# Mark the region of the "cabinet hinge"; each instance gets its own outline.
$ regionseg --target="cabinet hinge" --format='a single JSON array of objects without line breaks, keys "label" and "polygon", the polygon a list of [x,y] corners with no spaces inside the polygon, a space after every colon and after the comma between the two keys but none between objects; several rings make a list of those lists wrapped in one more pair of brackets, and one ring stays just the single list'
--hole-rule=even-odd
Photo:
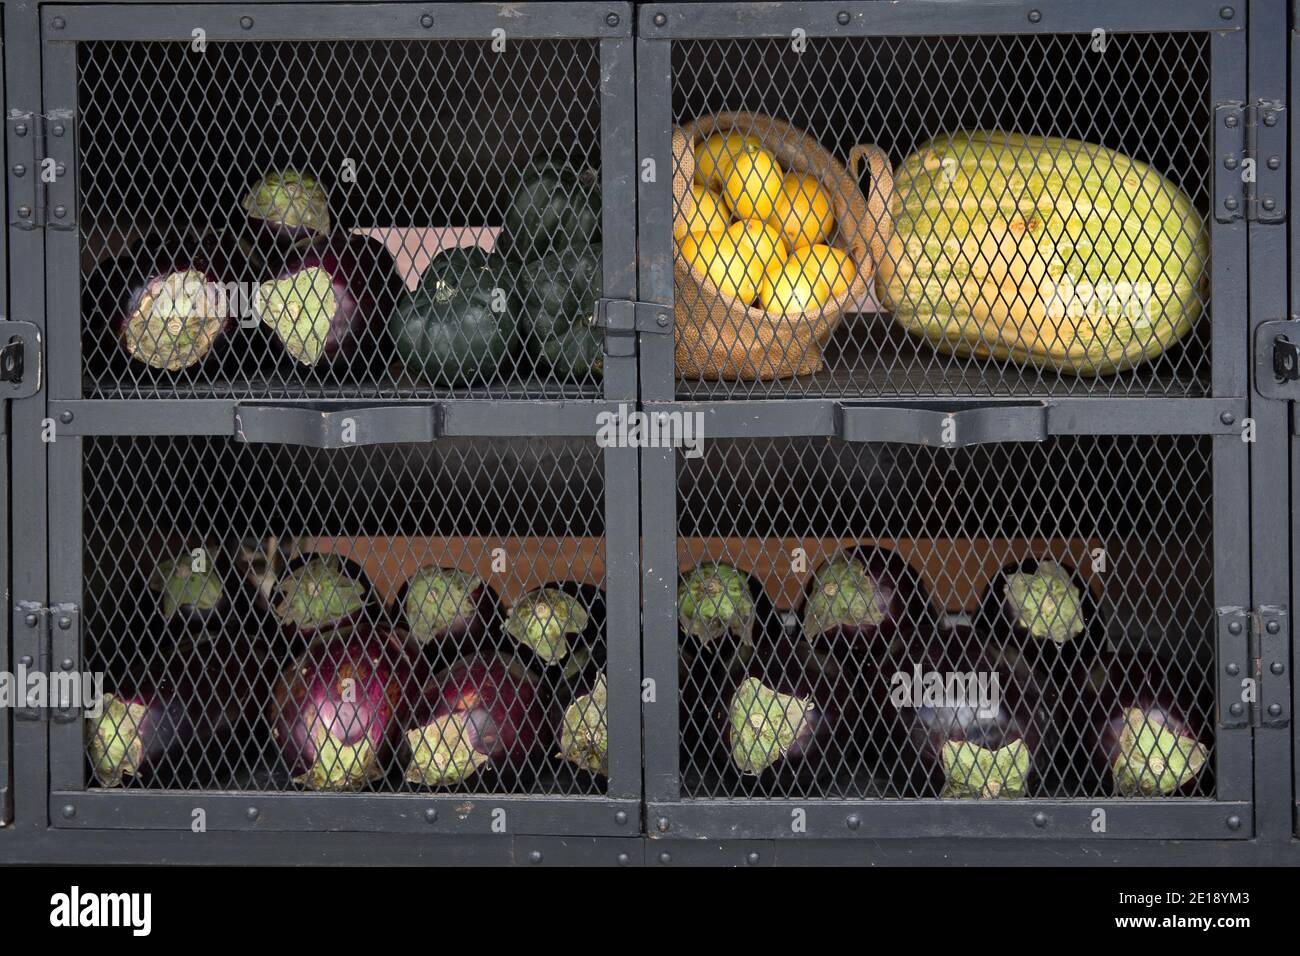
[{"label": "cabinet hinge", "polygon": [[68,722],[80,717],[84,691],[80,685],[81,677],[76,671],[76,662],[70,658],[55,662],[52,653],[54,628],[66,634],[75,646],[79,646],[80,632],[79,608],[72,604],[44,605],[32,602],[15,602],[13,612],[13,624],[16,648],[25,647],[34,648],[36,652],[19,655],[15,663],[15,676],[19,701],[14,713],[19,720]]},{"label": "cabinet hinge", "polygon": [[10,226],[24,230],[44,229],[71,230],[75,228],[75,193],[71,175],[74,133],[73,110],[61,109],[42,114],[13,109],[7,113],[6,130],[9,164],[8,171]]},{"label": "cabinet hinge", "polygon": [[1219,644],[1218,663],[1218,695],[1219,727],[1226,728],[1287,727],[1290,721],[1289,680],[1287,674],[1288,608],[1276,605],[1263,605],[1258,608],[1227,607],[1218,609]]},{"label": "cabinet hinge", "polygon": [[1244,221],[1271,224],[1286,222],[1286,105],[1279,100],[1261,98],[1251,103],[1240,101],[1222,101],[1215,107],[1215,217],[1218,222]]}]

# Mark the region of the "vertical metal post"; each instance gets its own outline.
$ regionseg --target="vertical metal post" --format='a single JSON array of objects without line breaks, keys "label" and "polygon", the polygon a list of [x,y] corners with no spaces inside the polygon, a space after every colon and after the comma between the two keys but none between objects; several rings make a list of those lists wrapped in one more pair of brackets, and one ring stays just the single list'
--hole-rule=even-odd
[{"label": "vertical metal post", "polygon": [[[674,161],[671,148],[672,122],[671,44],[668,40],[638,39],[636,60],[639,265],[639,296],[642,301],[671,306],[673,302],[672,180]],[[642,335],[640,346],[640,387],[643,402],[672,401],[675,388],[673,335]],[[652,36],[654,29],[651,10],[640,9],[639,37]]]}]

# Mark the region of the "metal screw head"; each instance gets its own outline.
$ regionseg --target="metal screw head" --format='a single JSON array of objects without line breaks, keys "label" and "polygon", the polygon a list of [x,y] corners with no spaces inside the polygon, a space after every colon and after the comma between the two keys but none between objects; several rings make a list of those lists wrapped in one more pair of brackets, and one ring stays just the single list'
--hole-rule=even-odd
[{"label": "metal screw head", "polygon": [[53,213],[56,218],[63,218],[67,213],[66,207],[60,205],[53,208]]},{"label": "metal screw head", "polygon": [[66,24],[65,18],[61,16],[56,16],[52,19],[51,24],[52,28],[56,30],[61,30],[65,28]]},{"label": "metal screw head", "polygon": [[1036,828],[1046,828],[1048,821],[1047,815],[1044,812],[1040,811],[1033,815],[1033,822]]},{"label": "metal screw head", "polygon": [[1270,634],[1277,635],[1280,630],[1280,622],[1274,620],[1268,622],[1266,626],[1266,631]]},{"label": "metal screw head", "polygon": [[1240,672],[1240,666],[1234,662],[1228,664],[1225,669],[1227,674],[1230,676],[1237,676]]},{"label": "metal screw head", "polygon": [[660,13],[656,13],[653,19],[654,24],[661,27],[667,24],[667,15],[661,12]]},{"label": "metal screw head", "polygon": [[1265,198],[1261,204],[1263,208],[1270,211],[1275,208],[1276,204],[1275,200],[1271,198]]},{"label": "metal screw head", "polygon": [[1228,197],[1224,203],[1225,207],[1230,210],[1236,210],[1239,204],[1235,197]]},{"label": "metal screw head", "polygon": [[30,667],[33,663],[33,658],[29,655],[25,655],[20,658],[20,664],[25,667]]},{"label": "metal screw head", "polygon": [[1280,169],[1281,163],[1280,156],[1270,156],[1267,162],[1268,169],[1275,170]]},{"label": "metal screw head", "polygon": [[630,856],[625,852],[618,854],[617,859],[618,865],[625,866],[630,863]]},{"label": "metal screw head", "polygon": [[71,423],[74,419],[74,413],[70,410],[64,410],[60,415],[60,421],[65,424]]},{"label": "metal screw head", "polygon": [[533,864],[539,864],[543,862],[543,855],[541,851],[537,850],[532,850],[529,854],[529,861]]},{"label": "metal screw head", "polygon": [[61,815],[67,819],[72,819],[76,814],[76,808],[70,804],[65,804],[61,809]]},{"label": "metal screw head", "polygon": [[1220,17],[1225,20],[1231,20],[1235,15],[1235,11],[1233,7],[1229,6],[1224,6],[1220,8],[1219,13]]},{"label": "metal screw head", "polygon": [[66,615],[59,617],[57,623],[60,630],[70,630],[72,622],[70,617]]},{"label": "metal screw head", "polygon": [[1042,15],[1040,11],[1035,9],[1028,12],[1028,20],[1032,23],[1038,23],[1042,20]]},{"label": "metal screw head", "polygon": [[746,862],[750,865],[754,865],[758,864],[760,860],[760,856],[758,852],[750,852],[746,858]]},{"label": "metal screw head", "polygon": [[432,27],[434,21],[431,14],[425,13],[420,18],[420,24],[423,28],[428,29]]},{"label": "metal screw head", "polygon": [[1276,125],[1277,121],[1277,117],[1275,113],[1271,112],[1265,112],[1263,115],[1263,122],[1265,126],[1272,127]]},{"label": "metal screw head", "polygon": [[626,824],[628,819],[626,811],[620,810],[615,813],[615,820],[617,824],[622,825]]},{"label": "metal screw head", "polygon": [[251,29],[254,24],[253,18],[249,16],[244,16],[240,18],[240,25],[242,29],[247,30]]},{"label": "metal screw head", "polygon": [[606,22],[608,26],[615,27],[619,25],[620,21],[620,17],[617,13],[611,12],[606,17]]},{"label": "metal screw head", "polygon": [[31,213],[31,208],[27,206],[23,205],[23,206],[18,207],[18,213],[20,217],[25,218],[30,217]]},{"label": "metal screw head", "polygon": [[1235,170],[1238,166],[1238,161],[1236,157],[1232,156],[1227,156],[1224,161],[1224,167],[1229,170]]},{"label": "metal screw head", "polygon": [[1235,421],[1235,414],[1229,411],[1226,411],[1220,414],[1220,421],[1225,425],[1232,425]]},{"label": "metal screw head", "polygon": [[1242,631],[1242,624],[1238,621],[1234,621],[1229,624],[1228,630],[1232,635],[1239,635]]},{"label": "metal screw head", "polygon": [[850,14],[846,11],[841,11],[837,13],[837,23],[841,25],[847,25],[850,21]]},{"label": "metal screw head", "polygon": [[668,818],[664,817],[660,817],[657,821],[657,829],[661,832],[667,832],[669,829],[670,823]]},{"label": "metal screw head", "polygon": [[1285,668],[1282,662],[1278,661],[1274,661],[1270,666],[1270,670],[1272,674],[1279,676],[1285,672]]},{"label": "metal screw head", "polygon": [[69,658],[65,658],[60,663],[60,669],[64,671],[71,671],[74,666],[74,662]]},{"label": "metal screw head", "polygon": [[424,818],[427,823],[433,823],[437,821],[438,817],[438,812],[436,808],[432,807],[429,807],[424,810]]},{"label": "metal screw head", "polygon": [[1229,706],[1229,710],[1230,714],[1235,717],[1238,717],[1242,715],[1244,711],[1243,705],[1239,702],[1235,702]]},{"label": "metal screw head", "polygon": [[1273,717],[1277,717],[1281,715],[1282,709],[1279,703],[1273,703],[1268,708],[1268,714]]},{"label": "metal screw head", "polygon": [[51,133],[56,137],[64,136],[65,128],[62,124],[54,124],[51,128]]},{"label": "metal screw head", "polygon": [[12,171],[15,176],[20,177],[24,176],[26,171],[26,166],[20,163],[18,164],[13,164]]},{"label": "metal screw head", "polygon": [[860,817],[853,813],[846,818],[846,825],[848,829],[856,831],[859,827],[861,822]]},{"label": "metal screw head", "polygon": [[669,323],[669,317],[665,314],[660,313],[656,318],[657,324],[661,327],[666,327]]},{"label": "metal screw head", "polygon": [[[39,620],[37,615],[33,614],[27,614],[24,619],[26,626],[33,628],[37,626]],[[24,663],[30,663],[30,658],[23,657]]]},{"label": "metal screw head", "polygon": [[660,853],[659,859],[662,864],[667,864],[671,863],[671,854],[666,851]]},{"label": "metal screw head", "polygon": [[1242,823],[1240,816],[1233,814],[1227,817],[1226,822],[1228,828],[1234,831],[1240,829]]},{"label": "metal screw head", "polygon": [[1225,118],[1225,126],[1232,128],[1239,126],[1239,119],[1236,115],[1228,114]]},{"label": "metal screw head", "polygon": [[24,123],[20,123],[15,125],[15,132],[17,136],[21,137],[26,135],[28,131],[28,126]]},{"label": "metal screw head", "polygon": [[246,809],[245,816],[250,821],[255,821],[260,817],[260,812],[256,806],[250,806]]}]

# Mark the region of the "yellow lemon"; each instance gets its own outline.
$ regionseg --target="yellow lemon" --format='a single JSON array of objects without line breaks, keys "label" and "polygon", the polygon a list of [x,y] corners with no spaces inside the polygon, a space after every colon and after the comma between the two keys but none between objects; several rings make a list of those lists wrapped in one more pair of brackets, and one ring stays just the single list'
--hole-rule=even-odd
[{"label": "yellow lemon", "polygon": [[736,218],[768,220],[772,215],[777,198],[782,192],[784,173],[777,161],[771,154],[760,148],[749,147],[735,159],[725,182],[725,193],[729,206]]},{"label": "yellow lemon", "polygon": [[730,221],[721,196],[692,182],[691,188],[695,201],[695,213],[688,218],[675,216],[674,225],[674,237],[679,241],[691,233],[720,233],[726,231]]},{"label": "yellow lemon", "polygon": [[818,311],[831,295],[829,283],[807,273],[799,261],[790,259],[780,264],[774,264],[765,275],[760,287],[760,303],[767,312],[795,314]]},{"label": "yellow lemon", "polygon": [[744,254],[730,234],[695,233],[687,236],[679,245],[679,251],[686,262],[692,269],[707,276],[724,295],[737,297],[746,303],[753,302],[763,275],[763,267],[757,256]]},{"label": "yellow lemon", "polygon": [[857,276],[857,269],[851,258],[843,251],[826,244],[817,244],[795,249],[789,259],[800,263],[804,271],[810,278],[827,282],[832,295],[838,296],[847,292]]},{"label": "yellow lemon", "polygon": [[780,193],[775,198],[774,209],[771,221],[786,233],[793,247],[810,246],[821,242],[830,234],[833,224],[833,217],[830,196],[814,176],[790,172],[784,177]]},{"label": "yellow lemon", "polygon": [[789,245],[783,233],[771,225],[758,220],[750,219],[732,223],[727,229],[727,233],[734,241],[740,255],[748,259],[757,260],[760,265],[760,274],[765,274],[773,264],[783,263],[789,253]]},{"label": "yellow lemon", "polygon": [[758,137],[734,132],[713,134],[695,148],[695,182],[703,187],[721,190],[731,169],[734,160],[749,148],[761,149],[761,142]]}]

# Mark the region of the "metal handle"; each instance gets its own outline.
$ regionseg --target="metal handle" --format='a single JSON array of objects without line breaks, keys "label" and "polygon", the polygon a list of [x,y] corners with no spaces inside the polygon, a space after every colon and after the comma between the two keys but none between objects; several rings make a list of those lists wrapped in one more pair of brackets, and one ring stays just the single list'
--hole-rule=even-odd
[{"label": "metal handle", "polygon": [[1043,403],[999,403],[973,406],[968,404],[899,406],[839,403],[836,408],[836,433],[840,439],[850,442],[893,442],[954,448],[986,443],[1015,442],[1041,442],[1049,436],[1047,404]]},{"label": "metal handle", "polygon": [[289,444],[324,449],[335,449],[391,443],[421,443],[436,440],[441,434],[441,411],[438,405],[349,406],[342,407],[314,403],[289,405],[236,405],[234,420],[234,437],[241,442]]}]

